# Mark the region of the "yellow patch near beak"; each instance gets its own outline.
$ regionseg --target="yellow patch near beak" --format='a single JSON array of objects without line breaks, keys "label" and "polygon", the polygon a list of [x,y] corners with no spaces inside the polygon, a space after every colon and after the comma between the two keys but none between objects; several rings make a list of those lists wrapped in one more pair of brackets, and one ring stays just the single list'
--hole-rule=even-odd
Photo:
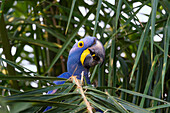
[{"label": "yellow patch near beak", "polygon": [[82,64],[83,65],[84,65],[84,61],[87,55],[91,53],[90,52],[89,49],[86,49],[86,51],[85,49],[81,55],[80,60]]}]

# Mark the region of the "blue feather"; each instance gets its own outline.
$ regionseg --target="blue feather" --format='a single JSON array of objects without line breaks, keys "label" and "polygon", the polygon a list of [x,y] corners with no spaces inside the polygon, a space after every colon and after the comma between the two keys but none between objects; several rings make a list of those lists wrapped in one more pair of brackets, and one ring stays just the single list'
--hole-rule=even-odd
[{"label": "blue feather", "polygon": [[[84,67],[81,62],[80,59],[81,55],[83,52],[83,51],[92,46],[97,39],[94,37],[86,36],[88,37],[86,37],[82,39],[78,42],[75,43],[69,53],[67,64],[67,68],[68,72],[66,72],[58,76],[58,78],[64,78],[69,79],[73,74],[73,76],[77,76],[77,79],[81,79],[81,73],[84,72],[84,74],[87,84],[90,84],[90,80],[88,76],[89,72],[89,69]],[[53,83],[57,84],[55,85],[63,84],[66,82],[64,81],[54,81]],[[80,48],[78,45],[78,44],[81,40],[84,44],[83,47]],[[58,89],[50,91],[46,94],[54,94],[57,90]],[[44,112],[52,108],[53,107],[48,106],[44,111]],[[101,50],[103,49],[104,50],[103,44],[102,46],[100,44],[100,48],[101,46],[102,48]],[[105,52],[104,53],[105,55]]]}]

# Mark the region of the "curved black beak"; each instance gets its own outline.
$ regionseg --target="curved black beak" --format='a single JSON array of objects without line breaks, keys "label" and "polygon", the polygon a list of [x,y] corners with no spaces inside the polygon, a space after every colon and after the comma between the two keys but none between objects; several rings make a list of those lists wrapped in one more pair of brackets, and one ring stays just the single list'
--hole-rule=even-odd
[{"label": "curved black beak", "polygon": [[89,51],[89,54],[85,54],[87,55],[84,60],[83,65],[84,67],[89,68],[96,65],[97,64],[101,63],[102,64],[103,64],[105,57],[105,50],[103,45],[100,41],[96,39],[91,47],[88,48],[84,51]]}]

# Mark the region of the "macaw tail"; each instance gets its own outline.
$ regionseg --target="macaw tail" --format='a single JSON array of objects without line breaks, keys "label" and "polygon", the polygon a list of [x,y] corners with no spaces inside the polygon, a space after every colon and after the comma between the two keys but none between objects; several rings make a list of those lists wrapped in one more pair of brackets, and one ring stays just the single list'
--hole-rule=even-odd
[{"label": "macaw tail", "polygon": [[45,112],[53,107],[49,106],[42,112]]}]

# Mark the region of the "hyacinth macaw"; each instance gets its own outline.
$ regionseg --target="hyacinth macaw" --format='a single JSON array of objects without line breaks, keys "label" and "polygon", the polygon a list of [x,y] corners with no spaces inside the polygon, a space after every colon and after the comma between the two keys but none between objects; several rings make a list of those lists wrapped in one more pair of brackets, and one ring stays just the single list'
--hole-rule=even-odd
[{"label": "hyacinth macaw", "polygon": [[[105,58],[105,50],[101,42],[95,37],[92,37],[88,36],[84,38],[75,43],[69,53],[69,55],[67,63],[67,68],[68,72],[66,72],[58,76],[58,78],[64,78],[68,79],[73,75],[74,75],[78,78],[76,79],[81,79],[81,75],[82,71],[84,71],[84,75],[88,84],[90,84],[90,80],[88,76],[89,72],[89,68],[96,65],[96,64],[103,63],[103,62]],[[55,85],[63,84],[66,82],[64,81],[54,81],[53,83],[57,84]],[[49,90],[48,94],[54,94],[57,90],[58,89],[50,91]],[[52,106],[48,106],[44,111],[44,112],[50,109],[51,107]]]}]

